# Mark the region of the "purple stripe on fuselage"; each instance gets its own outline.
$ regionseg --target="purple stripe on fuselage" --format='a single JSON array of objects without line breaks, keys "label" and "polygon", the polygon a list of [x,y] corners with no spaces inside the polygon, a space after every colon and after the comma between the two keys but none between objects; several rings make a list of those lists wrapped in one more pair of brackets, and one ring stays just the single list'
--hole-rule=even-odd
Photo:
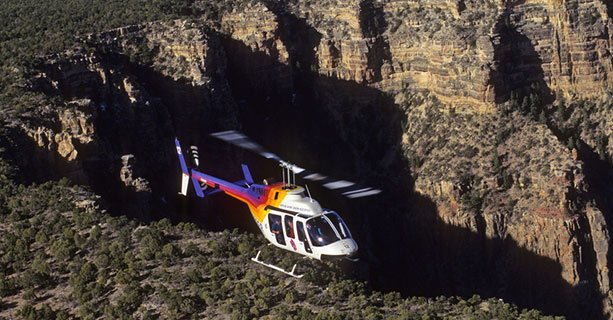
[{"label": "purple stripe on fuselage", "polygon": [[251,189],[246,188],[228,181],[205,174],[193,169],[192,170],[192,176],[196,178],[201,181],[204,181],[208,186],[213,187],[218,186],[220,190],[235,196],[239,197],[253,206],[257,206],[265,201],[260,194]]}]

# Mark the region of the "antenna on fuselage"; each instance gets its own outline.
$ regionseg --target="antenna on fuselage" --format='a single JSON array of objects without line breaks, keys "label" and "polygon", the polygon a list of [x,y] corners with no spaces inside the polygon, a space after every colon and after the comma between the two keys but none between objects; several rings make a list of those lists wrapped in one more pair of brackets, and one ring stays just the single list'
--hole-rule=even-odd
[{"label": "antenna on fuselage", "polygon": [[313,199],[312,198],[307,184],[305,184],[305,187],[308,195],[310,199],[310,202],[313,202]]}]

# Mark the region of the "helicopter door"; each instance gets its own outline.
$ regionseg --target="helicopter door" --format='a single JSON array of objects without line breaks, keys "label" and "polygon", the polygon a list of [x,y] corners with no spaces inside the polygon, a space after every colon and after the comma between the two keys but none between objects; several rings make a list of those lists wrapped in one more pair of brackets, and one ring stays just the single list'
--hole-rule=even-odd
[{"label": "helicopter door", "polygon": [[305,250],[309,253],[312,253],[312,250],[309,244],[304,230],[304,226],[302,222],[298,221],[296,223],[296,227],[297,231],[298,239],[300,242],[303,242]]},{"label": "helicopter door", "polygon": [[287,239],[291,247],[294,251],[298,251],[298,247],[294,239],[295,238],[294,225],[294,221],[293,216],[289,215],[285,215],[284,218],[285,233],[288,239]]},{"label": "helicopter door", "polygon": [[268,213],[269,221],[270,231],[274,234],[277,242],[281,245],[286,245],[282,227],[282,220],[281,216],[274,214],[270,213],[269,215]]}]

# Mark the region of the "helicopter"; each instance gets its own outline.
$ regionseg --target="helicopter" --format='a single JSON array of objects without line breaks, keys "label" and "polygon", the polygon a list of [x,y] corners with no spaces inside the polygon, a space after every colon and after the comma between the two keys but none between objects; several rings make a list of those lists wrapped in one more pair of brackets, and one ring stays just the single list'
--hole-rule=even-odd
[{"label": "helicopter", "polygon": [[[248,166],[241,164],[244,179],[236,182],[227,181],[188,167],[179,140],[175,138],[176,149],[182,172],[181,191],[178,193],[186,197],[190,179],[197,196],[201,198],[217,193],[222,192],[246,204],[257,226],[268,242],[279,248],[318,260],[345,258],[355,261],[355,257],[358,251],[358,246],[346,224],[337,212],[322,207],[319,202],[312,198],[308,188],[296,185],[296,174],[302,175],[304,179],[322,183],[324,187],[334,190],[343,190],[342,195],[352,199],[379,194],[381,190],[360,186],[350,181],[333,179],[318,173],[309,171],[281,159],[238,131],[231,130],[211,134],[211,136],[240,147],[257,153],[266,158],[277,161],[282,169],[283,175],[283,182],[269,184],[265,179],[262,184],[255,183]],[[303,276],[295,272],[296,265],[289,271],[259,259],[261,251],[259,251],[252,261],[299,279]],[[191,146],[189,152],[192,156],[192,162],[197,168],[199,164],[197,146]]]}]

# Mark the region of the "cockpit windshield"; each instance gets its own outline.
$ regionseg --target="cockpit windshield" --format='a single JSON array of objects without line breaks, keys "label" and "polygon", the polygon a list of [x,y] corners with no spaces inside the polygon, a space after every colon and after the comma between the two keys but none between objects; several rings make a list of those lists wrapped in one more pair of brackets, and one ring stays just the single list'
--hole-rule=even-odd
[{"label": "cockpit windshield", "polygon": [[342,239],[346,239],[351,237],[351,234],[341,218],[335,212],[328,212],[323,215],[315,217],[306,221],[306,227],[313,246],[324,246]]},{"label": "cockpit windshield", "polygon": [[337,241],[340,240],[338,235],[334,228],[327,218],[323,216],[317,216],[306,221],[306,228],[313,246],[324,246]]},{"label": "cockpit windshield", "polygon": [[330,221],[335,228],[336,228],[337,232],[341,238],[342,239],[346,239],[351,237],[349,230],[339,215],[334,212],[330,212],[325,214],[325,215]]}]

